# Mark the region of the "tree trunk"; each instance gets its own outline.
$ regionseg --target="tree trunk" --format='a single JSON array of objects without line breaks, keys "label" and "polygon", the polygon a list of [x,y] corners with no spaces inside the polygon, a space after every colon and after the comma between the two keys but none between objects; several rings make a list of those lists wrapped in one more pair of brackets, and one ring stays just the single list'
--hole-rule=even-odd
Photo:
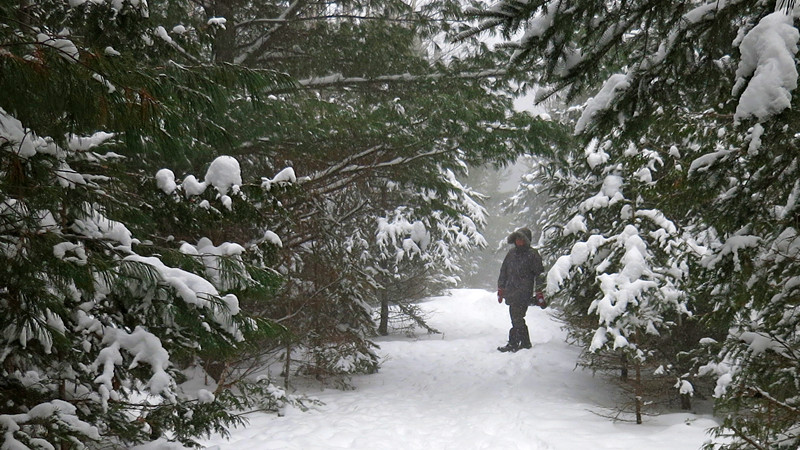
[{"label": "tree trunk", "polygon": [[620,377],[622,381],[627,381],[628,379],[628,369],[627,356],[624,352],[621,356],[621,368]]},{"label": "tree trunk", "polygon": [[381,300],[380,321],[379,320],[378,333],[382,336],[388,335],[389,308],[389,301],[387,292],[384,290],[380,291]]},{"label": "tree trunk", "polygon": [[691,408],[691,396],[688,394],[681,394],[681,409],[684,410],[690,410]]},{"label": "tree trunk", "polygon": [[291,343],[287,341],[286,346],[286,356],[284,368],[284,388],[289,390],[289,384],[291,365]]},{"label": "tree trunk", "polygon": [[226,23],[224,27],[217,27],[213,45],[214,57],[215,64],[228,63],[233,63],[235,55],[236,47],[235,39],[236,33],[236,29],[234,17],[234,0],[216,0],[209,16],[226,18]]},{"label": "tree trunk", "polygon": [[635,372],[636,376],[634,390],[635,396],[636,424],[642,424],[642,389],[641,368],[641,364],[637,361],[635,365]]},{"label": "tree trunk", "polygon": [[30,18],[28,15],[28,9],[30,5],[30,0],[20,0],[19,2],[18,19],[22,25],[28,25],[30,22]]}]

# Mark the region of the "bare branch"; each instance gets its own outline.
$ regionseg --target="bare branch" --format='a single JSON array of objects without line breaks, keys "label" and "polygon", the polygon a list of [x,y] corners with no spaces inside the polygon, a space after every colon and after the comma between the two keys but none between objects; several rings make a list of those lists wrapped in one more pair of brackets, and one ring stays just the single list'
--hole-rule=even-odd
[{"label": "bare branch", "polygon": [[311,181],[315,181],[325,177],[332,173],[340,171],[343,168],[349,165],[353,162],[357,160],[375,153],[385,147],[381,144],[369,148],[359,153],[350,156],[323,171],[315,173],[309,176]]},{"label": "bare branch", "polygon": [[498,77],[502,77],[508,74],[508,70],[504,69],[488,69],[480,71],[455,73],[457,74],[436,73],[423,75],[402,74],[388,75],[368,78],[360,77],[345,77],[340,74],[334,74],[324,77],[318,77],[300,80],[297,82],[302,86],[309,88],[315,88],[382,83],[396,83],[426,81],[445,79],[477,79]]},{"label": "bare branch", "polygon": [[253,58],[253,55],[261,52],[268,42],[274,32],[286,25],[286,20],[289,15],[295,13],[300,7],[303,0],[294,0],[288,8],[282,12],[278,18],[275,26],[267,30],[252,44],[234,59],[235,64],[241,64]]}]

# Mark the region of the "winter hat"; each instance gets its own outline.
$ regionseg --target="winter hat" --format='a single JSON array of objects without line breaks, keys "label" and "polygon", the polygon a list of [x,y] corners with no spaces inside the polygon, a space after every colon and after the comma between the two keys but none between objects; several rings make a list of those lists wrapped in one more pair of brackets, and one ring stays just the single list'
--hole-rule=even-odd
[{"label": "winter hat", "polygon": [[532,234],[531,230],[526,227],[524,227],[516,230],[509,235],[507,239],[507,243],[512,244],[519,238],[525,241],[525,245],[530,245],[532,240]]}]

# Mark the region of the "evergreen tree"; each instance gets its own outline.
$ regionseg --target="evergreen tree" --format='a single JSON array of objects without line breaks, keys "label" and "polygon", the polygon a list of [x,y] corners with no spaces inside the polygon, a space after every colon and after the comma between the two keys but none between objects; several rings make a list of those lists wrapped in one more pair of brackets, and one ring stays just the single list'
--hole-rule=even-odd
[{"label": "evergreen tree", "polygon": [[[797,159],[791,149],[797,123],[790,108],[795,101],[798,32],[793,2],[628,1],[624,2],[537,1],[525,4],[504,1],[489,10],[475,12],[486,19],[466,35],[502,24],[506,36],[521,30],[521,37],[507,43],[512,61],[531,71],[532,78],[543,85],[539,99],[563,92],[567,101],[588,90],[595,95],[584,103],[575,127],[590,166],[598,149],[607,155],[597,167],[604,177],[573,176],[581,188],[563,195],[561,224],[576,216],[570,212],[593,191],[604,190],[607,177],[622,169],[621,192],[638,206],[626,214],[620,209],[600,222],[588,221],[584,233],[599,234],[605,239],[643,208],[661,212],[676,228],[684,257],[653,258],[655,272],[666,274],[681,266],[690,269],[674,281],[688,300],[688,307],[705,330],[688,322],[691,333],[673,332],[672,336],[693,337],[677,351],[695,350],[700,374],[716,374],[715,398],[724,423],[715,432],[733,437],[725,448],[789,448],[797,445],[796,379],[797,322],[795,318],[796,237]],[[583,302],[576,315],[602,295],[602,283],[570,287],[565,295]],[[631,156],[654,154],[661,162],[642,173],[642,164],[630,166]],[[578,239],[557,238],[553,245],[565,253]],[[689,392],[688,380],[693,374],[679,370],[680,387]],[[602,267],[599,277],[619,272],[612,266]],[[595,276],[584,271],[572,275],[590,279]]]},{"label": "evergreen tree", "polygon": [[[26,448],[128,446],[164,436],[192,446],[194,437],[225,431],[226,426],[243,422],[233,409],[292,401],[260,381],[232,392],[226,384],[201,390],[188,381],[209,353],[238,352],[259,338],[277,334],[281,328],[264,320],[251,318],[241,311],[240,300],[269,289],[276,276],[263,274],[239,244],[177,248],[175,241],[164,240],[158,228],[156,169],[169,159],[183,161],[227,141],[227,132],[219,125],[220,109],[233,99],[254,98],[291,85],[285,77],[274,73],[187,66],[168,59],[168,55],[180,56],[157,44],[158,30],[143,3],[135,2],[6,2],[0,5],[0,86],[6,94],[0,101],[0,289],[0,309],[3,346],[0,424],[3,447]],[[233,186],[231,169],[206,179],[222,194]],[[159,176],[162,190],[169,191],[170,177]]]},{"label": "evergreen tree", "polygon": [[[506,163],[530,148],[547,146],[554,126],[512,113],[507,81],[488,59],[455,51],[442,56],[441,36],[459,11],[454,2],[439,2],[418,6],[397,2],[289,3],[216,1],[183,12],[180,32],[167,32],[171,41],[182,48],[197,48],[207,63],[279,70],[292,76],[301,88],[264,99],[271,107],[267,114],[236,107],[226,111],[225,129],[235,130],[230,154],[242,163],[242,173],[273,174],[292,166],[299,180],[282,205],[287,217],[272,222],[269,229],[281,237],[276,269],[286,276],[275,303],[255,306],[254,313],[282,321],[291,336],[262,344],[266,361],[284,358],[286,378],[297,369],[323,377],[360,370],[373,371],[378,365],[369,340],[375,331],[370,309],[391,301],[414,320],[410,300],[451,286],[459,267],[454,261],[459,252],[482,243],[478,210],[465,208],[466,190],[453,181],[471,164]],[[395,218],[403,205],[402,221],[424,224],[432,244],[427,250],[398,259],[396,247],[378,239],[380,223]],[[210,27],[215,37],[209,40],[197,39],[192,31]],[[179,178],[200,169],[175,166]],[[392,291],[400,286],[415,286],[415,291],[399,295]]]}]

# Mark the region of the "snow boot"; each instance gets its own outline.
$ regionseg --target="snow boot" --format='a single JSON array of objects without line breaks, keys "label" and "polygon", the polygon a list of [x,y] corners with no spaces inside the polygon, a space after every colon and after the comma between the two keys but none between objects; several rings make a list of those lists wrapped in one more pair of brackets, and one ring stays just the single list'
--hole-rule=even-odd
[{"label": "snow boot", "polygon": [[497,351],[504,352],[516,352],[519,348],[519,340],[515,329],[511,328],[509,332],[508,343],[502,347],[498,347]]},{"label": "snow boot", "polygon": [[497,350],[501,352],[515,352],[520,349],[516,346],[515,346],[510,343],[509,343],[502,347],[498,347]]}]

